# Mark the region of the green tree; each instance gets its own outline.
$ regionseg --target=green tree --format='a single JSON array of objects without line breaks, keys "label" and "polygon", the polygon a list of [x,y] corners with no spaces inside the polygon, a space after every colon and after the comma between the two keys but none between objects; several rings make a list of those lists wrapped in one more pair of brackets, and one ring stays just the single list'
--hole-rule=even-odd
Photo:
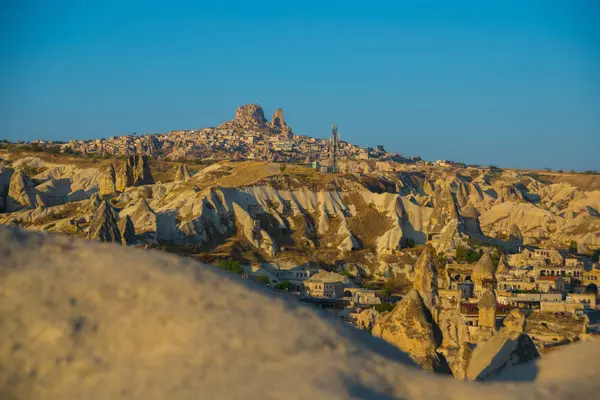
[{"label": "green tree", "polygon": [[500,258],[504,253],[504,249],[500,246],[496,246],[492,252],[491,250],[490,256],[491,256],[494,267],[497,267],[499,263]]},{"label": "green tree", "polygon": [[221,260],[218,265],[219,268],[229,272],[232,272],[238,275],[242,275],[244,272],[244,270],[239,261],[234,261],[230,259],[226,259],[228,260]]},{"label": "green tree", "polygon": [[43,150],[41,146],[37,143],[32,143],[30,147],[32,152],[42,152]]},{"label": "green tree", "polygon": [[381,313],[385,312],[389,312],[393,310],[395,305],[390,303],[381,303],[383,304],[378,304],[374,306],[374,309],[379,312]]},{"label": "green tree", "polygon": [[480,254],[474,250],[464,246],[458,246],[456,249],[456,254],[455,258],[456,262],[461,263],[472,263],[478,261],[480,257]]},{"label": "green tree", "polygon": [[593,253],[592,258],[593,262],[600,262],[600,249],[597,249],[593,251]]},{"label": "green tree", "polygon": [[48,146],[44,147],[43,151],[49,154],[59,154],[60,152],[60,147],[58,146]]},{"label": "green tree", "polygon": [[437,269],[442,269],[446,267],[448,260],[446,256],[443,252],[440,251],[439,253],[435,253],[434,258],[434,263]]},{"label": "green tree", "polygon": [[289,292],[290,290],[290,286],[289,282],[283,282],[275,285],[275,289],[282,291]]}]

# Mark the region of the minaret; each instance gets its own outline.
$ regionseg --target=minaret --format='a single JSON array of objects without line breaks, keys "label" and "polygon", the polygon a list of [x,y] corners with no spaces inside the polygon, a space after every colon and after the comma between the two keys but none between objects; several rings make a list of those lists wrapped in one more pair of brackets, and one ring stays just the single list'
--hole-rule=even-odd
[{"label": "minaret", "polygon": [[339,146],[338,139],[338,129],[337,125],[333,124],[332,125],[331,150],[332,166],[335,172],[336,169],[337,171],[337,151]]}]

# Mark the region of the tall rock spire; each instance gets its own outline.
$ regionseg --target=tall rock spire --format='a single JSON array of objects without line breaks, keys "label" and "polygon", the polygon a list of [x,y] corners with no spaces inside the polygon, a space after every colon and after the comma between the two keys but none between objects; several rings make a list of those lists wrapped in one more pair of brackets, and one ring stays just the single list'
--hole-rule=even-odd
[{"label": "tall rock spire", "polygon": [[433,253],[430,247],[426,246],[424,250],[419,257],[415,266],[415,276],[413,286],[419,293],[428,309],[433,312],[433,307],[439,302],[438,295],[437,269],[434,263]]},{"label": "tall rock spire", "polygon": [[89,228],[88,235],[88,239],[98,240],[106,242],[110,242],[121,243],[121,236],[115,216],[110,205],[107,201],[102,201],[96,211]]}]

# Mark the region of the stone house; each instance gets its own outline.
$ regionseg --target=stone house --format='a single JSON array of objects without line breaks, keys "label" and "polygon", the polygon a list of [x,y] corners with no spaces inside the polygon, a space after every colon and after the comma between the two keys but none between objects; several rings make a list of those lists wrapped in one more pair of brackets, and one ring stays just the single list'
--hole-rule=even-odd
[{"label": "stone house", "polygon": [[588,271],[584,271],[582,285],[583,283],[583,288],[586,293],[593,293],[598,295],[600,284],[600,269],[591,269]]},{"label": "stone house", "polygon": [[345,288],[344,291],[343,297],[348,298],[356,305],[374,305],[382,303],[381,299],[376,291],[362,288]]},{"label": "stone house", "polygon": [[558,312],[568,312],[577,314],[582,313],[586,310],[595,310],[597,305],[596,300],[596,296],[593,294],[577,294],[574,293],[567,295],[565,301],[555,302],[545,301],[541,303],[541,311]]},{"label": "stone house", "polygon": [[305,289],[305,283],[311,276],[315,275],[317,271],[304,268],[293,268],[291,269],[282,269],[276,270],[272,272],[275,277],[281,282],[286,282],[290,284],[290,291],[300,292]]},{"label": "stone house", "polygon": [[307,280],[304,284],[305,289],[307,294],[312,297],[335,298],[342,298],[344,294],[344,290],[343,285],[339,282],[326,282],[310,279],[312,280]]},{"label": "stone house", "polygon": [[561,302],[563,297],[562,293],[517,293],[507,296],[498,296],[497,298],[499,303],[506,305],[512,308],[518,308],[522,310],[531,310],[540,309],[542,302]]},{"label": "stone house", "polygon": [[561,276],[566,282],[572,286],[579,286],[583,277],[585,271],[582,265],[571,265],[567,266],[557,265],[547,265],[545,266],[538,266],[534,269],[536,278],[546,276]]},{"label": "stone house", "polygon": [[537,278],[536,282],[538,290],[545,293],[551,292],[555,292],[566,293],[567,287],[566,281],[560,276],[541,276]]},{"label": "stone house", "polygon": [[503,277],[498,283],[498,289],[508,291],[532,291],[537,289],[537,285],[534,278],[527,277],[510,277]]},{"label": "stone house", "polygon": [[305,291],[309,296],[313,297],[336,298],[340,298],[344,297],[344,287],[348,284],[348,280],[345,276],[333,272],[323,271],[319,271],[319,272],[304,282]]},{"label": "stone house", "polygon": [[451,281],[451,285],[450,283],[451,290],[455,290],[460,292],[461,294],[461,298],[463,299],[472,298],[474,295],[474,283],[470,281]]}]

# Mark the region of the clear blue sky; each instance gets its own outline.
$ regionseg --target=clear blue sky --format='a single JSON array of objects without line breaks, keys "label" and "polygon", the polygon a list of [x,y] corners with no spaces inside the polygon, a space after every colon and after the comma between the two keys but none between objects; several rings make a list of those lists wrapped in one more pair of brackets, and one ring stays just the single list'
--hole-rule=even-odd
[{"label": "clear blue sky", "polygon": [[63,0],[57,1],[5,0],[0,2],[0,137],[12,140],[94,138],[130,133],[163,132],[216,125],[233,117],[236,106],[247,103],[261,103],[268,118],[278,106],[284,109],[286,119],[298,134],[327,137],[332,123],[338,123],[343,139],[365,146],[384,144],[386,149],[430,159],[454,159],[466,162],[512,167],[600,169],[600,2],[596,0],[484,1],[247,1],[203,1]]}]

